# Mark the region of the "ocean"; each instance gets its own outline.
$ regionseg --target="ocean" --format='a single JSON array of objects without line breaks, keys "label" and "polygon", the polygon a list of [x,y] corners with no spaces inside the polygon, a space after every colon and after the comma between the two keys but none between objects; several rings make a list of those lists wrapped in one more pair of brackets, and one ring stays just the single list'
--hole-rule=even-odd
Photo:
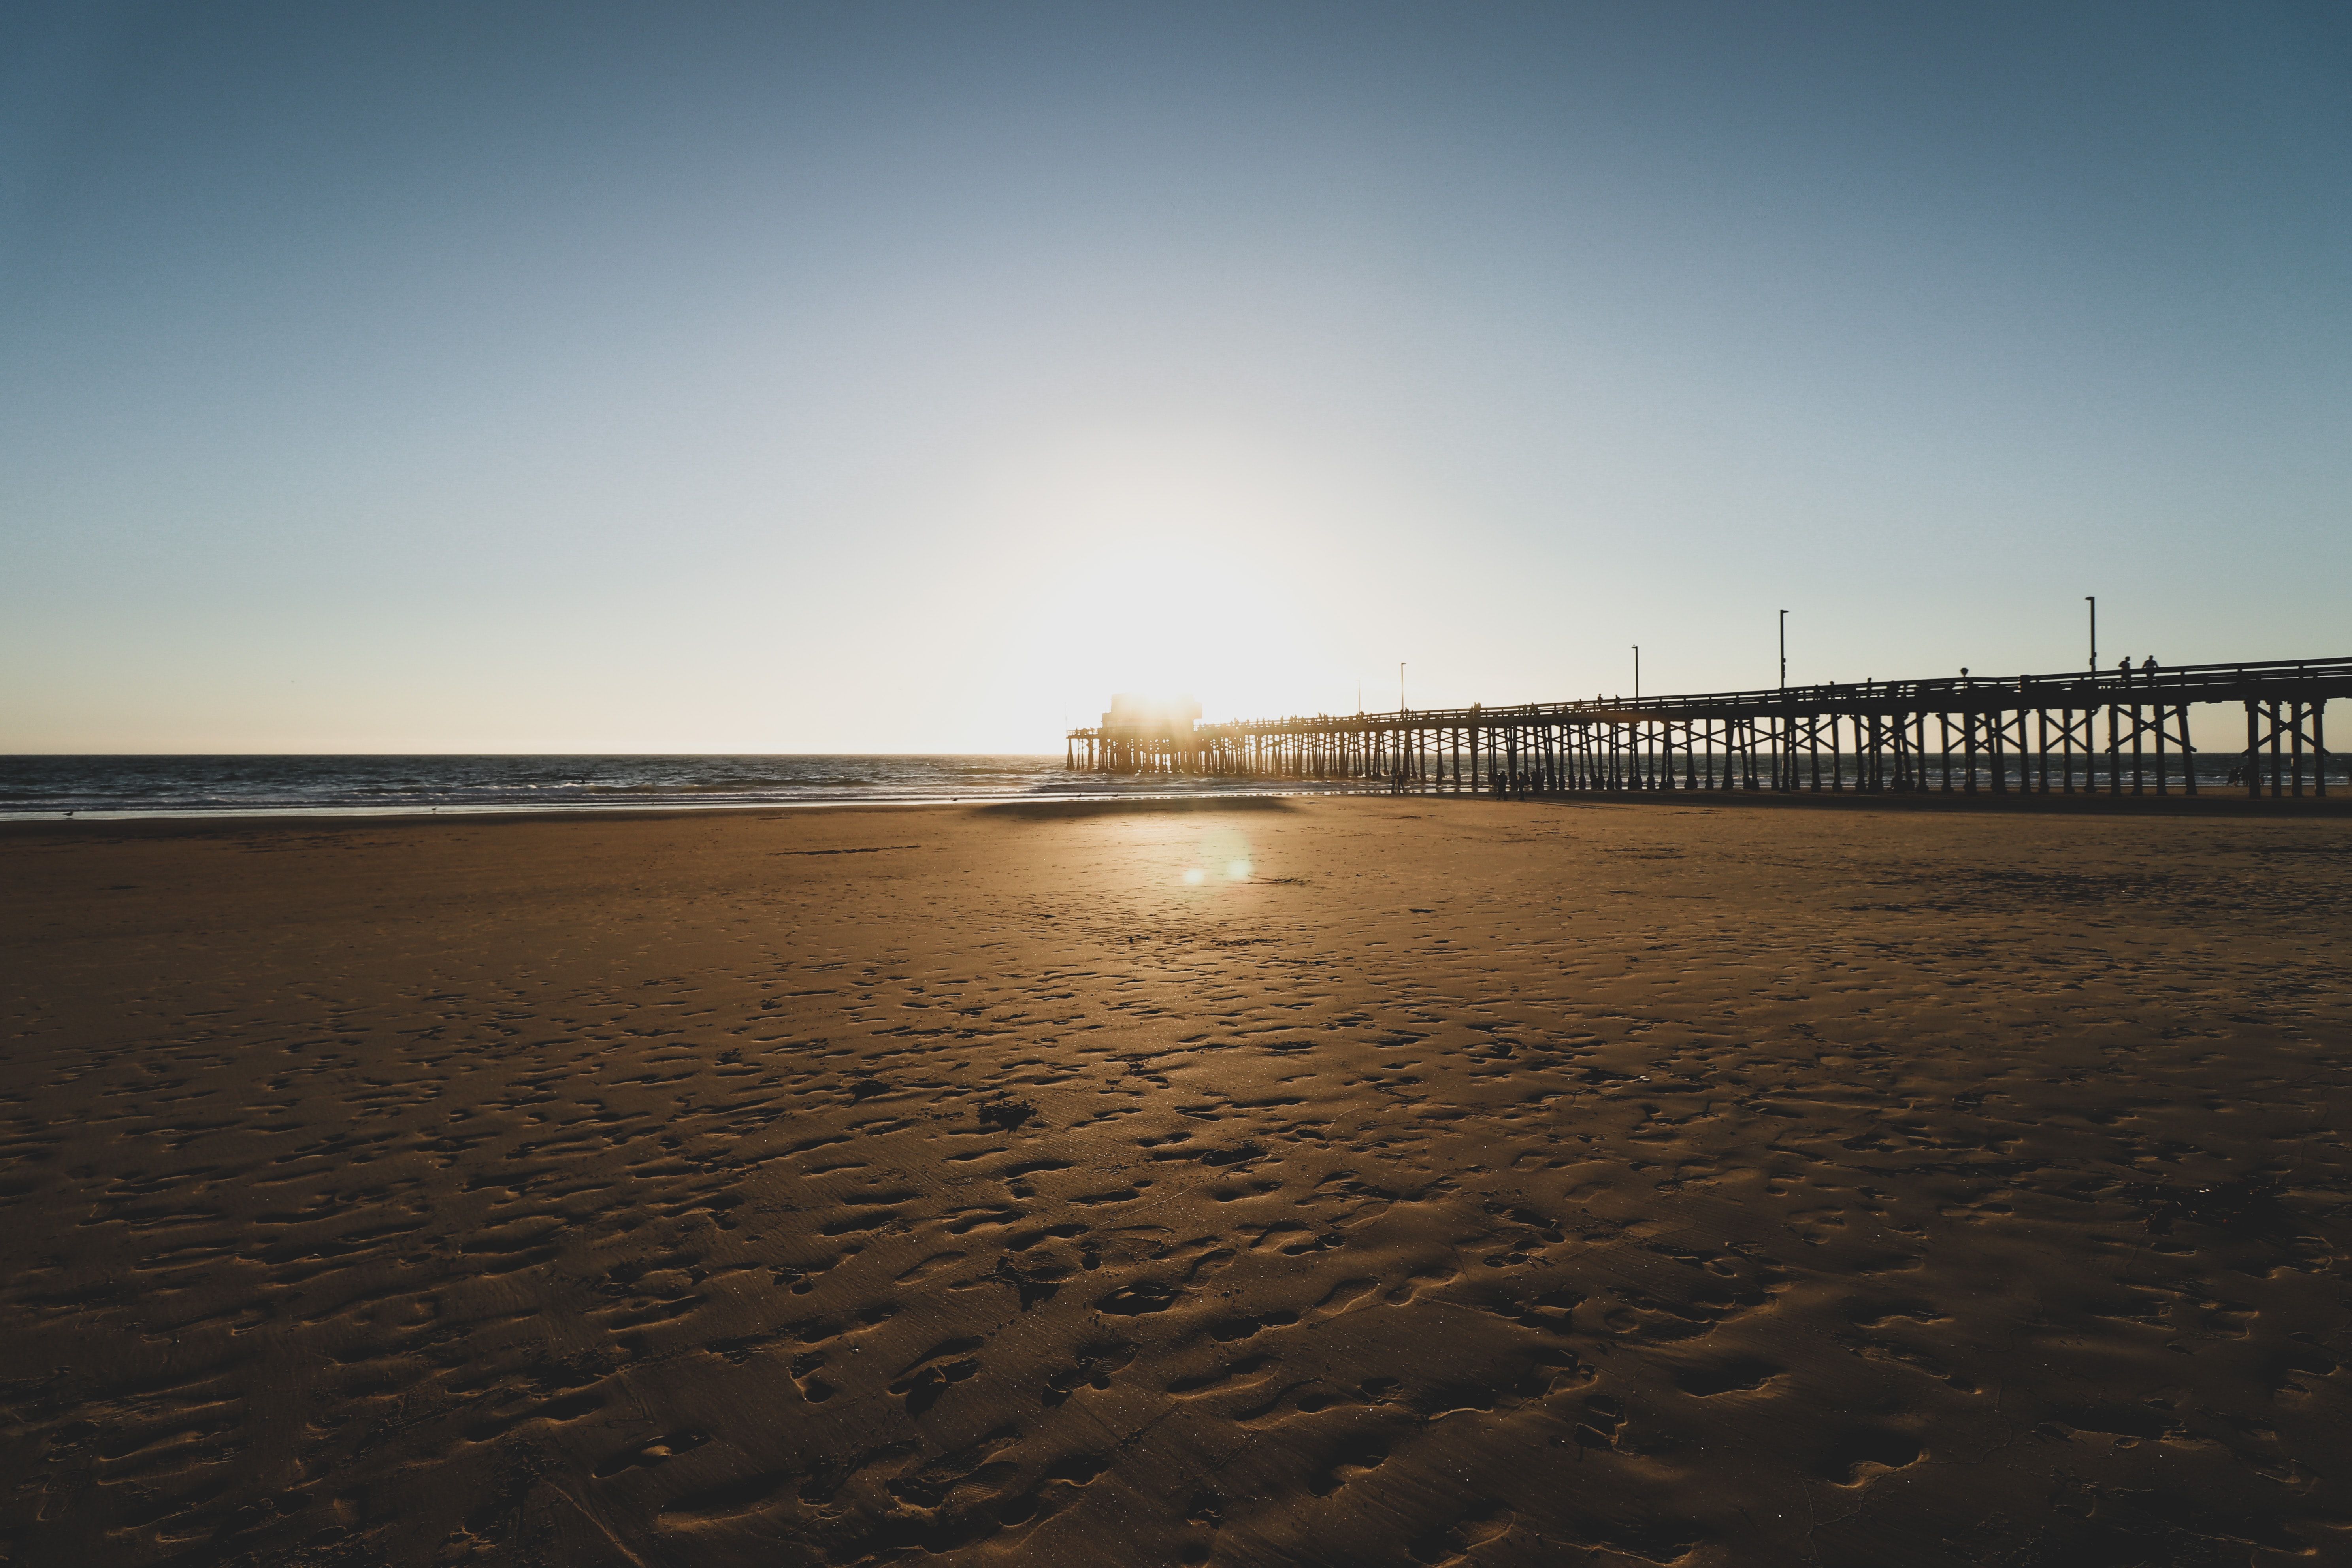
[{"label": "ocean", "polygon": [[[28,756],[0,756],[0,820],[224,815],[478,813],[581,809],[782,806],[849,803],[945,803],[1150,794],[1264,793],[1266,781],[1109,775],[1069,772],[1059,756],[685,755],[215,755]],[[1285,793],[1317,785],[1283,781]]]},{"label": "ocean", "polygon": [[[961,803],[1108,796],[1384,792],[1379,781],[1225,778],[1168,774],[1118,775],[1068,771],[1058,755],[153,755],[71,756],[0,755],[0,819],[313,814],[344,815],[783,806],[856,803]],[[2195,760],[2201,788],[2226,791],[2234,785],[2237,754],[2207,752]],[[1855,758],[1822,761],[1850,788],[1858,784]],[[1941,784],[1940,757],[1929,757],[1930,784]],[[2096,777],[2105,789],[2107,759],[2101,757]]]}]

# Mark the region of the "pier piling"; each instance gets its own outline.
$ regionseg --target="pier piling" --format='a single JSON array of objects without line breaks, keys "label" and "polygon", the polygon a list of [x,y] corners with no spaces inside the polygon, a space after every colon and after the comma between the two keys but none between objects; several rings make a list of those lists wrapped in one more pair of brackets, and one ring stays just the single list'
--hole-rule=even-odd
[{"label": "pier piling", "polygon": [[2330,698],[2352,695],[2352,657],[2032,676],[1844,683],[1692,695],[1235,721],[1073,729],[1066,737],[1066,767],[1075,772],[1384,783],[1396,793],[1577,795],[1645,791],[1824,791],[2032,794],[2172,795],[2176,755],[2181,794],[2200,792],[2189,712],[2197,704],[2242,703],[2247,742],[2228,770],[2252,798],[2326,795],[2331,761],[2324,742],[2324,710]]}]

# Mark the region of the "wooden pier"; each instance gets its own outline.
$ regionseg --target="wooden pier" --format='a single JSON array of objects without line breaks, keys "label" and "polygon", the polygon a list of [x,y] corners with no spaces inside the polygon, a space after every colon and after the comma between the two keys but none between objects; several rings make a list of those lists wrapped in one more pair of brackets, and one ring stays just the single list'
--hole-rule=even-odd
[{"label": "wooden pier", "polygon": [[1545,795],[1669,790],[2199,794],[2189,710],[2199,704],[2243,704],[2246,746],[2230,753],[2229,780],[2253,796],[2328,793],[2323,713],[2329,697],[2352,695],[2352,658],[2043,674],[1834,684],[1704,694],[1368,714],[1300,716],[1145,730],[1094,728],[1069,731],[1065,760],[1073,770],[1290,780],[1361,781],[1397,791]]}]

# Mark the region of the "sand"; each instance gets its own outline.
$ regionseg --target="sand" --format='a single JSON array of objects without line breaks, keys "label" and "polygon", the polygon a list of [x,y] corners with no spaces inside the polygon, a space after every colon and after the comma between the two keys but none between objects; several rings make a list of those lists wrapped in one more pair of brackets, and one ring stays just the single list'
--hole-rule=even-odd
[{"label": "sand", "polygon": [[2352,1561],[2346,1117],[2352,820],[1370,799],[1209,812],[820,811],[626,819],[87,826],[0,836],[7,961],[0,1154],[0,1546],[9,1564],[781,1564],[917,1560],[1061,1563],[2241,1564]]}]

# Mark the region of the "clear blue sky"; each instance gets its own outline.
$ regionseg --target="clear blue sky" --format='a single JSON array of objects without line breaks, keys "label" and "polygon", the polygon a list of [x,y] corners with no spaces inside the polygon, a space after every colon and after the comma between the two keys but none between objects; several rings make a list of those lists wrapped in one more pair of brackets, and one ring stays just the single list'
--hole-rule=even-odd
[{"label": "clear blue sky", "polygon": [[1217,716],[1394,705],[1400,659],[1416,706],[1626,690],[1635,642],[1652,690],[1769,684],[1782,606],[1796,680],[2070,668],[2083,658],[2083,595],[2101,595],[2103,651],[2182,662],[2352,652],[2352,8],[2340,5],[39,5],[0,7],[0,750],[1048,750],[1118,689],[1191,690]]}]

